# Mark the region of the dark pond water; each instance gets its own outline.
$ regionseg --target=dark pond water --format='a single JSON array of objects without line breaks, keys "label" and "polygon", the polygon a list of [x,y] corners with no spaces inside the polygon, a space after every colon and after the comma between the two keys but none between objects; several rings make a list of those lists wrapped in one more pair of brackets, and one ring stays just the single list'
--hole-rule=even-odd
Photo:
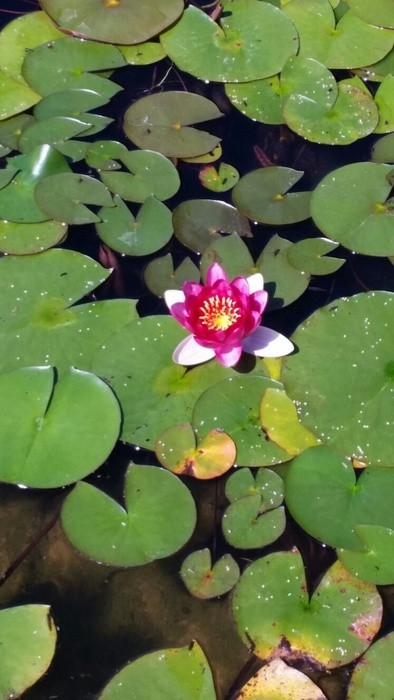
[{"label": "dark pond water", "polygon": [[[83,557],[72,548],[63,534],[58,521],[59,510],[67,488],[43,492],[0,485],[0,571],[4,572],[0,584],[0,606],[6,606],[30,602],[50,603],[53,616],[60,631],[55,658],[47,674],[22,697],[28,700],[88,700],[95,697],[112,675],[127,662],[146,652],[161,648],[188,644],[192,637],[199,640],[216,672],[217,687],[221,697],[228,697],[235,679],[244,680],[254,663],[238,636],[231,620],[229,600],[199,601],[188,594],[179,578],[179,570],[186,553],[206,546],[212,548],[214,556],[229,550],[221,535],[220,518],[225,502],[222,479],[215,484],[194,483],[191,488],[199,506],[198,527],[186,550],[168,559],[133,569],[123,570],[100,565]],[[187,89],[213,99],[226,116],[215,124],[215,132],[223,138],[223,161],[235,165],[242,174],[260,166],[259,149],[275,164],[306,170],[300,189],[312,189],[326,173],[341,165],[359,160],[368,160],[375,136],[345,148],[311,145],[284,128],[253,123],[231,108],[220,84],[206,84],[179,72],[165,60],[156,65],[123,69],[113,76],[125,89],[100,111],[116,118],[105,134],[106,138],[124,141],[121,125],[125,109],[137,98],[159,89]],[[304,296],[280,312],[281,330],[289,334],[315,309],[342,295],[349,295],[370,289],[394,290],[393,266],[388,260],[357,255],[341,248],[335,253],[349,261],[334,275],[314,278]],[[110,298],[119,295],[140,299],[139,310],[142,315],[167,312],[163,303],[148,292],[141,274],[150,257],[134,259],[118,256],[116,275],[98,291],[95,298]],[[285,534],[264,553],[297,545],[304,556],[312,588],[335,557],[332,551],[310,538],[289,518]],[[124,473],[128,462],[155,463],[152,454],[119,443],[110,458],[89,480],[120,500]],[[210,193],[199,185],[196,167],[179,164],[182,186],[179,194],[167,203],[171,208],[185,198],[209,197]],[[99,240],[92,227],[73,227],[64,246],[100,258]],[[342,700],[350,669],[346,668],[332,674],[316,676],[330,700]],[[0,22],[4,25],[14,17],[10,12],[26,12],[38,9],[34,0],[0,0]],[[316,230],[310,219],[300,224],[281,228],[280,235],[295,241],[315,234]],[[259,225],[254,227],[254,238],[247,241],[255,258],[274,232],[272,228]],[[390,629],[394,604],[394,588],[380,589],[387,605],[382,634]],[[163,252],[171,252],[177,262],[190,253],[173,239]],[[236,556],[242,565],[249,561],[250,552],[237,552]],[[274,328],[279,317],[277,312],[266,322]],[[230,193],[219,197],[231,203]]]}]

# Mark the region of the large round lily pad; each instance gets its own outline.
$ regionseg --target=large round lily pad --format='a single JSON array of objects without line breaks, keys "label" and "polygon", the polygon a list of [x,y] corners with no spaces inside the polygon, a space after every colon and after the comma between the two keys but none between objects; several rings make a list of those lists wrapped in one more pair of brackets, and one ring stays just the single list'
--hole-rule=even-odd
[{"label": "large round lily pad", "polygon": [[18,697],[47,671],[54,654],[57,634],[55,624],[50,614],[49,605],[29,604],[4,609],[0,611],[0,694],[2,698]]},{"label": "large round lily pad", "polygon": [[387,528],[377,525],[356,525],[355,531],[360,543],[363,547],[362,551],[357,550],[339,549],[338,556],[344,566],[355,576],[362,580],[371,582],[380,585],[394,584],[394,529]]},{"label": "large round lily pad", "polygon": [[268,3],[262,3],[255,0],[237,0],[236,3],[224,2],[220,25],[201,10],[193,6],[187,8],[179,22],[159,37],[166,52],[179,68],[201,79],[226,82],[243,82],[265,77],[278,73],[289,58],[298,51],[298,36],[292,23],[281,10]]},{"label": "large round lily pad", "polygon": [[344,457],[356,459],[366,465],[394,467],[393,416],[394,374],[393,370],[394,324],[394,294],[379,291],[360,294],[335,301],[313,313],[299,328],[291,338],[300,351],[283,361],[281,379],[289,396],[297,403],[300,421],[319,438]]},{"label": "large round lily pad", "polygon": [[[171,555],[186,543],[194,530],[196,519],[196,511],[194,501],[187,487],[175,476],[166,470],[152,466],[132,465],[128,469],[125,479],[125,508],[103,492],[86,482],[79,482],[63,504],[61,517],[63,529],[74,547],[95,560],[117,566],[138,566]],[[172,516],[175,511],[177,516],[175,521]]]},{"label": "large round lily pad", "polygon": [[24,223],[17,223],[4,220],[0,222],[0,251],[5,253],[17,255],[37,253],[47,249],[61,242],[66,236],[68,228],[66,224],[58,221],[45,221],[38,224]]},{"label": "large round lily pad", "polygon": [[354,251],[368,255],[386,256],[394,254],[394,209],[388,198],[392,188],[389,178],[393,166],[379,163],[359,162],[341,167],[328,174],[319,184],[311,196],[311,214],[316,224],[324,234]]},{"label": "large round lily pad", "polygon": [[202,96],[189,92],[168,91],[161,93],[153,94],[136,101],[126,110],[124,118],[124,129],[128,138],[140,148],[156,151],[170,157],[187,157],[196,156],[207,153],[216,147],[221,139],[204,131],[195,129],[189,125],[219,118],[222,114],[213,102]]},{"label": "large round lily pad", "polygon": [[40,0],[40,5],[61,28],[73,34],[99,41],[122,44],[136,44],[144,41],[158,34],[164,29],[175,21],[182,12],[184,6],[182,0],[146,0],[142,3],[136,0],[68,0],[66,9],[63,0]]},{"label": "large round lily pad", "polygon": [[372,6],[369,0],[347,0],[347,4],[354,13],[363,20],[368,23],[374,25],[394,28],[394,24],[393,5],[391,0],[375,0]]},{"label": "large round lily pad", "polygon": [[262,659],[277,657],[290,660],[303,659],[330,669],[349,663],[366,650],[379,628],[382,615],[382,602],[374,585],[355,580],[338,561],[328,570],[310,599],[307,592],[304,569],[301,557],[296,549],[289,552],[278,552],[257,560],[245,570],[235,588],[233,596],[233,612],[237,627],[246,644],[253,643],[253,652]]},{"label": "large round lily pad", "polygon": [[96,179],[86,175],[79,175],[75,173],[57,173],[42,178],[35,188],[35,196],[39,206],[46,213],[49,218],[72,224],[83,224],[99,222],[100,218],[84,204],[109,207],[113,206],[113,200],[108,190],[103,183]]},{"label": "large round lily pad", "polygon": [[111,389],[97,376],[71,368],[55,384],[53,368],[48,367],[24,368],[0,375],[0,402],[3,407],[0,423],[0,436],[3,446],[0,461],[0,478],[3,482],[42,488],[56,487],[71,483],[93,471],[105,461],[114,446],[119,434],[121,417],[118,403]]},{"label": "large round lily pad", "polygon": [[125,667],[114,676],[99,696],[99,700],[155,700],[163,700],[167,697],[176,700],[216,700],[212,674],[207,660],[199,644],[194,641],[190,645],[180,648],[166,649],[153,652],[138,659]]}]

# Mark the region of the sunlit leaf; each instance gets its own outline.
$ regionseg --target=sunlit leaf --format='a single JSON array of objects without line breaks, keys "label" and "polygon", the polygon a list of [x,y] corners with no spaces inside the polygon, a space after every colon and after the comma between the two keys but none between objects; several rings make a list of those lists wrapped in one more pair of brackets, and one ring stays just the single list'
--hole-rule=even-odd
[{"label": "sunlit leaf", "polygon": [[253,220],[272,225],[280,225],[293,223],[304,220],[310,216],[309,209],[310,192],[293,192],[288,195],[288,190],[301,178],[304,173],[293,169],[277,166],[271,166],[255,170],[242,177],[235,186],[232,193],[233,201],[239,210]]},{"label": "sunlit leaf", "polygon": [[51,218],[71,224],[82,224],[99,222],[100,218],[88,208],[85,204],[105,206],[109,207],[113,204],[111,195],[105,186],[99,181],[86,175],[79,175],[75,173],[60,173],[48,176],[40,180],[35,189],[35,197],[41,209]]},{"label": "sunlit leaf", "polygon": [[195,597],[203,599],[208,599],[223,595],[232,589],[239,578],[240,572],[238,565],[231,555],[225,554],[212,566],[211,554],[208,548],[190,553],[183,562],[180,573],[182,579],[189,592]]},{"label": "sunlit leaf", "polygon": [[203,199],[184,200],[174,209],[173,214],[174,233],[181,243],[196,252],[201,253],[214,240],[219,240],[222,233],[233,234],[237,233],[241,236],[250,237],[252,236],[248,220],[234,207],[227,203],[215,200]]},{"label": "sunlit leaf", "polygon": [[376,525],[360,524],[355,526],[355,532],[363,548],[362,550],[339,549],[337,553],[339,558],[344,566],[355,576],[362,580],[371,582],[380,585],[394,584],[394,521],[392,529]]},{"label": "sunlit leaf", "polygon": [[181,289],[184,282],[189,281],[200,282],[200,273],[199,269],[188,256],[181,263],[175,270],[172,256],[169,252],[167,255],[156,258],[147,264],[144,270],[144,281],[149,290],[158,296],[163,296],[165,291],[169,289]]},{"label": "sunlit leaf", "polygon": [[296,669],[287,665],[280,659],[274,659],[266,664],[242,687],[240,694],[235,697],[235,700],[300,700],[305,697],[309,700],[327,700],[319,687],[312,682],[307,676]]},{"label": "sunlit leaf", "polygon": [[392,664],[394,649],[394,633],[390,633],[380,639],[372,645],[362,657],[354,670],[349,684],[348,695],[348,700],[370,700],[375,696],[381,700],[391,700],[392,692]]}]

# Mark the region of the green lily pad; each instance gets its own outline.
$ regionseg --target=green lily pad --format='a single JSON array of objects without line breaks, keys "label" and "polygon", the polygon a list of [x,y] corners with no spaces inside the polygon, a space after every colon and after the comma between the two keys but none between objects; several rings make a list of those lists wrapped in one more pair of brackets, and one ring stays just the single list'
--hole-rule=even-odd
[{"label": "green lily pad", "polygon": [[358,460],[369,466],[394,467],[393,437],[390,428],[393,419],[392,405],[394,386],[392,377],[394,328],[393,320],[394,306],[394,294],[379,291],[360,294],[335,301],[313,313],[293,334],[292,339],[299,349],[299,353],[283,360],[281,378],[287,393],[299,407],[299,418],[302,424],[341,455]]},{"label": "green lily pad", "polygon": [[178,172],[174,165],[170,160],[160,153],[144,150],[137,150],[124,152],[119,158],[130,172],[110,171],[106,170],[100,171],[100,176],[105,185],[114,193],[119,195],[126,200],[140,203],[144,202],[152,195],[161,201],[168,199],[176,193],[180,186],[180,180]]},{"label": "green lily pad", "polygon": [[82,369],[88,369],[91,357],[98,346],[102,346],[113,333],[136,317],[135,302],[124,299],[87,303],[70,308],[72,304],[91,292],[109,276],[110,272],[87,256],[70,250],[52,249],[39,254],[19,257],[6,256],[0,259],[0,313],[2,320],[0,335],[0,370],[4,371],[31,365],[54,365],[60,373],[72,365]]},{"label": "green lily pad", "polygon": [[25,128],[18,141],[18,149],[23,153],[29,153],[39,145],[48,144],[52,147],[57,148],[58,144],[62,144],[69,139],[82,133],[86,133],[91,128],[91,123],[68,117],[62,116],[54,116],[33,123]]},{"label": "green lily pad", "polygon": [[127,156],[129,152],[125,146],[119,142],[109,140],[107,141],[96,141],[90,144],[86,152],[86,161],[87,165],[101,171],[106,170],[115,170],[120,169],[121,165],[118,161],[121,161],[123,156]]},{"label": "green lily pad", "polygon": [[48,605],[30,604],[0,610],[0,693],[3,698],[19,697],[46,672],[52,660],[55,650],[57,632],[55,624],[50,614]]},{"label": "green lily pad", "polygon": [[110,388],[100,379],[92,374],[71,368],[55,384],[53,368],[49,367],[29,367],[0,375],[0,401],[4,407],[0,424],[0,431],[3,447],[0,463],[0,478],[3,482],[41,488],[52,488],[71,483],[89,474],[104,462],[112,450],[119,435],[121,417],[119,405]]},{"label": "green lily pad", "polygon": [[0,218],[9,221],[20,223],[37,223],[55,218],[48,214],[40,208],[35,199],[35,189],[38,182],[45,177],[54,173],[69,173],[70,169],[65,158],[49,145],[45,144],[37,147],[29,154],[17,156],[8,159],[9,166],[15,167],[18,171],[7,186],[0,190]]},{"label": "green lily pad", "polygon": [[26,110],[37,103],[40,99],[40,95],[25,84],[17,81],[0,69],[0,119],[7,119]]},{"label": "green lily pad", "polygon": [[237,627],[245,643],[253,646],[253,652],[260,658],[269,660],[276,657],[291,661],[301,659],[329,668],[335,668],[351,662],[367,649],[380,626],[382,614],[382,602],[374,585],[356,580],[345,570],[340,562],[336,562],[325,574],[311,598],[308,595],[302,558],[294,548],[291,552],[278,552],[257,560],[245,570],[235,588],[233,596],[233,612]]},{"label": "green lily pad", "polygon": [[340,560],[347,570],[357,577],[364,581],[368,581],[380,585],[385,585],[394,583],[394,530],[377,525],[360,525],[355,526],[355,532],[363,546],[363,551],[354,551],[347,549],[339,549],[337,553]]},{"label": "green lily pad", "polygon": [[282,11],[267,3],[261,3],[256,0],[237,0],[237,3],[224,2],[219,24],[198,8],[191,6],[186,9],[181,18],[173,27],[160,36],[160,40],[167,54],[180,69],[205,80],[228,82],[242,82],[266,77],[277,73],[282,69],[288,58],[298,51],[298,37],[293,25]]},{"label": "green lily pad", "polygon": [[194,641],[186,647],[160,650],[146,655],[127,665],[114,676],[99,696],[99,700],[155,700],[162,700],[167,697],[176,700],[216,700],[212,674],[207,660],[198,642]]},{"label": "green lily pad", "polygon": [[391,0],[375,0],[375,1],[372,7],[368,0],[347,0],[347,3],[352,12],[366,22],[372,25],[394,28],[393,6]]},{"label": "green lily pad", "polygon": [[41,95],[45,96],[51,93],[75,88],[92,90],[100,94],[103,98],[109,99],[122,88],[111,81],[93,73],[98,71],[117,68],[126,64],[125,60],[121,52],[114,46],[87,41],[71,37],[65,37],[38,46],[26,54],[22,68],[23,76],[29,86]]},{"label": "green lily pad", "polygon": [[184,162],[199,164],[209,163],[217,161],[222,155],[222,148],[219,143],[216,147],[209,152],[201,155],[188,158],[183,158]]},{"label": "green lily pad", "polygon": [[296,407],[283,390],[280,389],[268,388],[265,393],[260,404],[260,413],[261,425],[268,438],[291,455],[294,456],[300,453],[309,447],[317,445],[319,442],[315,436],[299,422]]},{"label": "green lily pad", "polygon": [[117,45],[117,47],[122,53],[127,63],[131,65],[149,65],[157,62],[165,58],[166,54],[161,44],[157,42],[145,42],[134,45]]},{"label": "green lily pad", "polygon": [[175,235],[181,243],[193,251],[201,254],[213,240],[219,240],[222,233],[233,234],[237,233],[241,236],[250,237],[252,236],[248,220],[234,207],[227,203],[215,200],[196,199],[184,201],[173,210],[173,222]]},{"label": "green lily pad", "polygon": [[375,133],[385,133],[394,131],[394,75],[387,75],[383,80],[375,95],[375,101],[378,107],[379,113],[379,122],[375,129]]},{"label": "green lily pad", "polygon": [[281,505],[283,498],[283,483],[281,477],[268,469],[261,468],[254,479],[250,470],[242,469],[230,476],[226,483],[226,494],[231,502],[224,513],[222,521],[222,530],[227,541],[231,546],[243,549],[261,548],[277,540],[283,533],[286,523],[286,519],[284,509]]},{"label": "green lily pad", "polygon": [[23,255],[37,253],[47,249],[63,241],[67,234],[67,225],[58,221],[46,221],[38,224],[22,223],[18,223],[0,220],[0,251],[12,255]]},{"label": "green lily pad", "polygon": [[379,163],[394,163],[394,134],[393,133],[385,135],[381,138],[374,144],[371,155],[372,161]]},{"label": "green lily pad", "polygon": [[17,149],[18,141],[20,136],[25,128],[34,122],[34,117],[28,113],[23,113],[2,121],[0,123],[0,141],[1,155],[6,155],[11,151]]},{"label": "green lily pad", "polygon": [[109,207],[113,205],[112,197],[106,187],[99,181],[89,176],[72,173],[60,173],[51,175],[40,180],[35,189],[35,197],[40,208],[51,218],[71,224],[82,224],[100,222],[100,217],[93,213],[85,204],[98,205]]},{"label": "green lily pad", "polygon": [[180,573],[182,579],[189,592],[194,596],[201,599],[210,599],[223,595],[232,589],[238,580],[240,575],[240,571],[237,563],[230,554],[224,554],[212,567],[211,552],[206,548],[192,553],[183,561]]},{"label": "green lily pad", "polygon": [[[124,416],[122,439],[148,449],[154,449],[155,441],[164,430],[172,425],[191,420],[192,410],[197,399],[206,389],[225,377],[236,375],[234,370],[225,368],[216,361],[212,361],[188,370],[172,361],[172,353],[175,348],[187,335],[185,331],[173,318],[166,316],[149,316],[131,323],[99,348],[92,362],[91,369],[100,376],[104,376],[113,388],[121,404]],[[212,425],[211,430],[220,426]]]},{"label": "green lily pad", "polygon": [[380,700],[391,700],[392,696],[392,664],[394,649],[394,632],[381,638],[370,647],[360,660],[354,670],[349,684],[348,693],[348,700],[372,700],[374,696]]},{"label": "green lily pad", "polygon": [[388,179],[393,167],[389,165],[367,162],[359,162],[341,167],[328,174],[319,184],[313,192],[311,200],[311,214],[317,226],[324,234],[348,248],[357,252],[368,255],[386,256],[394,254],[394,211],[387,200],[393,187]]},{"label": "green lily pad", "polygon": [[335,272],[345,263],[345,259],[329,257],[323,257],[328,253],[336,249],[339,244],[325,238],[307,238],[294,243],[287,251],[287,256],[291,265],[297,269],[312,275],[325,275]]},{"label": "green lily pad", "polygon": [[102,115],[92,114],[88,112],[108,102],[107,98],[95,91],[86,89],[76,88],[60,91],[50,94],[45,97],[35,106],[34,113],[35,118],[40,121],[55,117],[68,117],[86,122],[91,124],[90,128],[84,131],[84,137],[90,135],[96,134],[113,121],[113,119]]},{"label": "green lily pad", "polygon": [[[138,566],[170,555],[179,550],[189,539],[194,529],[196,521],[196,508],[192,497],[186,486],[175,476],[166,470],[152,466],[143,466],[131,464],[127,471],[125,479],[125,508],[103,492],[86,482],[79,482],[63,503],[61,515],[62,527],[73,546],[88,556],[100,562],[116,566]],[[175,511],[177,515],[176,520],[171,517]]]},{"label": "green lily pad", "polygon": [[29,12],[18,17],[3,27],[0,33],[0,64],[4,72],[8,75],[21,83],[25,83],[22,73],[22,65],[27,51],[31,50],[41,44],[55,40],[64,36],[54,25],[49,18],[47,14],[41,11]]},{"label": "green lily pad", "polygon": [[138,256],[148,255],[162,248],[170,239],[173,232],[171,211],[161,202],[150,195],[142,204],[136,217],[132,213],[120,197],[115,194],[113,207],[104,207],[98,211],[98,223],[96,223],[96,230],[99,236],[109,247],[123,254]]},{"label": "green lily pad", "polygon": [[307,676],[296,669],[289,666],[280,659],[274,659],[264,666],[241,688],[241,697],[249,700],[299,700],[302,698],[308,698],[308,700],[327,700],[326,696],[322,693],[321,689],[310,680]]},{"label": "green lily pad", "polygon": [[310,141],[323,144],[346,145],[366,136],[373,132],[378,122],[378,113],[376,105],[371,96],[348,80],[344,80],[338,83],[337,90],[332,92],[332,104],[328,107],[319,102],[299,94],[293,94],[286,101],[283,108],[284,119],[289,127],[299,135]]},{"label": "green lily pad", "polygon": [[229,278],[233,279],[238,276],[248,276],[257,271],[252,257],[247,246],[237,233],[233,233],[228,236],[217,236],[205,249],[202,255],[200,267],[201,275],[205,279],[206,273],[210,265],[216,262],[220,264],[225,270]]},{"label": "green lily pad", "polygon": [[359,525],[367,526],[378,525],[388,528],[394,528],[394,518],[390,502],[390,493],[394,483],[394,475],[392,470],[377,467],[363,470],[357,482],[351,463],[337,455],[324,445],[308,449],[290,463],[285,478],[286,503],[293,517],[308,533],[327,544],[339,548],[362,550],[362,544],[354,529]]},{"label": "green lily pad", "polygon": [[136,0],[73,0],[68,0],[67,11],[65,13],[63,0],[40,0],[40,5],[61,28],[73,34],[99,41],[122,44],[136,44],[144,41],[158,34],[177,19],[182,12],[184,6],[182,0],[148,0],[142,4]]},{"label": "green lily pad", "polygon": [[237,450],[237,464],[243,466],[267,466],[280,463],[289,460],[289,455],[267,439],[260,426],[259,417],[259,407],[261,399],[266,389],[270,387],[282,388],[280,384],[263,376],[248,376],[242,375],[229,378],[217,383],[201,394],[194,406],[192,418],[192,424],[198,440],[207,435],[212,429],[217,428],[223,430],[234,440]]},{"label": "green lily pad", "polygon": [[234,464],[236,457],[236,450],[234,441],[222,430],[214,429],[197,443],[195,434],[189,422],[171,426],[161,433],[156,441],[155,448],[156,455],[160,463],[174,473],[187,475],[200,479],[210,479],[218,477],[229,470]]},{"label": "green lily pad", "polygon": [[293,0],[286,3],[283,10],[294,23],[299,35],[300,45],[300,55],[318,60],[329,68],[344,69],[355,68],[375,63],[384,57],[391,50],[393,43],[393,36],[389,30],[373,26],[363,21],[351,11],[345,12],[337,24],[333,10],[328,0]]},{"label": "green lily pad", "polygon": [[213,166],[209,165],[200,170],[199,175],[199,179],[202,185],[208,189],[215,192],[222,192],[230,189],[239,181],[239,172],[232,166],[222,162],[220,165],[218,170]]},{"label": "green lily pad", "polygon": [[169,252],[167,255],[156,258],[147,264],[144,270],[144,282],[150,291],[158,296],[163,297],[166,290],[171,289],[181,289],[185,281],[200,282],[200,272],[198,268],[189,257],[184,258],[181,264],[175,270],[172,256]]},{"label": "green lily pad", "polygon": [[126,110],[124,118],[124,129],[128,138],[140,148],[156,151],[170,157],[188,157],[204,154],[216,147],[221,139],[203,131],[195,129],[189,125],[220,118],[222,114],[213,102],[202,96],[188,92],[168,91],[147,96],[135,102]]},{"label": "green lily pad", "polygon": [[225,91],[233,106],[250,118],[263,123],[274,124],[284,123],[283,106],[287,98],[292,94],[300,94],[320,104],[328,105],[332,103],[331,92],[336,89],[336,81],[331,72],[321,63],[311,58],[300,56],[289,58],[280,74],[276,76],[271,76],[262,80],[240,83],[229,84],[225,85]]},{"label": "green lily pad", "polygon": [[295,192],[287,194],[289,189],[298,182],[304,173],[293,169],[279,166],[270,166],[252,171],[241,178],[232,191],[233,202],[238,209],[252,220],[271,225],[281,225],[294,223],[304,220],[310,216],[309,209],[310,192]]},{"label": "green lily pad", "polygon": [[300,297],[308,287],[310,278],[309,274],[294,267],[289,263],[288,254],[294,244],[276,234],[269,240],[256,262],[256,268],[263,274],[265,287],[269,294],[268,310],[274,310],[288,305]]}]

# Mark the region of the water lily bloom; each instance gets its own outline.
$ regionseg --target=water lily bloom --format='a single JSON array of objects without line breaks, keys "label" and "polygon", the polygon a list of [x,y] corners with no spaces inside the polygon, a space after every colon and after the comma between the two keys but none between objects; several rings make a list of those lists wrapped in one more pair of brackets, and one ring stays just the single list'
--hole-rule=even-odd
[{"label": "water lily bloom", "polygon": [[173,359],[176,363],[188,366],[198,364],[216,357],[221,364],[227,367],[233,366],[238,362],[242,351],[261,357],[279,357],[289,354],[293,349],[293,345],[286,337],[275,331],[259,325],[269,296],[263,289],[264,282],[261,274],[257,273],[247,278],[238,276],[230,283],[223,268],[215,262],[208,268],[205,285],[189,282],[184,283],[183,290],[169,290],[165,292],[164,298],[172,316],[192,334],[179,344],[173,354]]}]

